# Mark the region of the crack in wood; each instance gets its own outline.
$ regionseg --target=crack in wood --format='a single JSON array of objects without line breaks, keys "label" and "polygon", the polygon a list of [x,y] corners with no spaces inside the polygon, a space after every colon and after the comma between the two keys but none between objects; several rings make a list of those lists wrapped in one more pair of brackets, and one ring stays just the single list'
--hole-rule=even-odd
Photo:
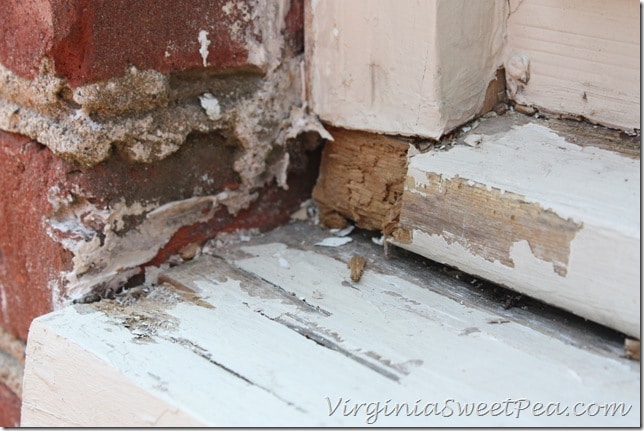
[{"label": "crack in wood", "polygon": [[230,374],[242,380],[250,385],[265,391],[279,400],[301,412],[307,413],[307,411],[293,402],[283,398],[268,388],[253,381],[229,367],[213,359],[211,353],[197,344],[187,339],[180,337],[160,337],[186,348],[187,348],[200,357],[206,360],[210,363]]},{"label": "crack in wood", "polygon": [[[332,316],[332,313],[320,307],[310,304],[304,299],[298,298],[295,293],[286,291],[284,288],[254,273],[239,269],[243,276],[249,280],[259,280],[267,285],[268,287],[261,285],[257,283],[253,283],[255,288],[255,292],[251,291],[248,286],[244,286],[240,280],[240,288],[246,292],[249,296],[259,296],[263,298],[276,299],[280,299],[288,303],[290,303],[303,310],[320,314],[326,317]],[[257,294],[256,290],[261,290],[266,295]],[[276,294],[270,294],[273,290],[277,290]]]},{"label": "crack in wood", "polygon": [[273,318],[261,312],[258,312],[263,316],[277,323],[281,324],[297,333],[321,346],[337,352],[350,359],[376,372],[386,378],[399,383],[400,377],[394,373],[373,363],[368,360],[357,355],[342,347],[336,343],[320,334],[308,328],[303,327],[287,321],[281,318],[281,316]]}]

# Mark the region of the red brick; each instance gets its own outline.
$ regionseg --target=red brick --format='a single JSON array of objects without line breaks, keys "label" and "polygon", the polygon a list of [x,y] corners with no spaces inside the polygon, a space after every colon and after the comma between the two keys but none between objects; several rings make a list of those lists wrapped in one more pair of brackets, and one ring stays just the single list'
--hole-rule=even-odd
[{"label": "red brick", "polygon": [[290,4],[290,8],[285,18],[285,40],[287,45],[290,50],[292,55],[296,55],[304,52],[304,0],[291,0]]},{"label": "red brick", "polygon": [[287,182],[289,187],[288,191],[278,187],[275,183],[260,190],[258,199],[246,209],[241,211],[234,218],[224,209],[219,211],[208,221],[181,228],[149,264],[159,265],[168,259],[171,255],[176,254],[187,244],[196,243],[202,245],[207,240],[222,232],[230,232],[240,229],[258,228],[262,232],[288,222],[291,214],[298,209],[300,204],[310,196],[318,175],[318,168],[320,160],[320,150],[309,156],[297,172],[290,174]]},{"label": "red brick", "polygon": [[[3,17],[0,21],[0,62],[21,76],[31,78],[37,74],[44,57],[52,59],[55,74],[68,79],[73,86],[94,82],[122,75],[128,66],[132,65],[142,70],[153,69],[163,72],[171,72],[203,68],[202,58],[199,52],[198,33],[207,30],[210,42],[208,60],[210,70],[222,70],[247,67],[248,51],[245,40],[246,32],[253,24],[248,18],[253,13],[253,2],[248,0],[136,0],[7,0],[3,2]],[[226,13],[223,9],[227,2],[234,6]]]},{"label": "red brick", "polygon": [[20,398],[5,385],[0,382],[0,427],[18,427],[20,422],[20,414],[21,402]]},{"label": "red brick", "polygon": [[[129,205],[135,202],[157,202],[161,205],[195,196],[216,194],[225,189],[238,188],[238,175],[233,169],[233,162],[238,155],[238,147],[217,133],[190,135],[186,143],[174,154],[154,164],[131,163],[121,158],[117,152],[109,159],[93,168],[85,168],[57,159],[49,149],[25,137],[0,131],[0,215],[0,283],[7,301],[0,310],[0,322],[9,331],[25,341],[31,319],[52,310],[51,281],[60,280],[60,273],[72,269],[72,255],[60,244],[48,236],[46,219],[54,209],[46,197],[53,187],[59,188],[61,196],[74,195],[76,200],[85,199],[99,208],[106,208],[123,199]],[[267,229],[287,221],[290,213],[297,208],[300,202],[309,196],[317,175],[317,161],[315,157],[302,158],[302,153],[295,151],[291,157],[295,171],[289,174],[289,190],[285,191],[274,185],[258,191],[260,198],[248,209],[233,217],[224,210],[217,213],[210,221],[181,229],[153,261],[158,264],[187,244],[202,243],[220,231],[256,227]],[[124,230],[135,229],[145,216],[127,216]],[[100,232],[103,226],[87,226]]]},{"label": "red brick", "polygon": [[48,286],[51,280],[55,280],[59,272],[71,266],[71,256],[49,238],[42,225],[42,219],[51,209],[45,193],[52,180],[61,175],[61,164],[48,149],[24,137],[0,131],[0,221],[0,285],[3,291],[1,299],[6,301],[0,310],[1,323],[8,331],[25,341],[29,325],[32,319],[51,310],[51,292]]}]

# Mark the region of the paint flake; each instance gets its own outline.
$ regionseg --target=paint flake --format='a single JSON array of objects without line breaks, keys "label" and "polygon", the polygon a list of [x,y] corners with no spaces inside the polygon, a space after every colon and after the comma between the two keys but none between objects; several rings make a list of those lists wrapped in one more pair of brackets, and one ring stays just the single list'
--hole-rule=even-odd
[{"label": "paint flake", "polygon": [[218,120],[222,118],[221,112],[221,108],[218,100],[215,96],[208,92],[199,97],[201,106],[205,110],[207,115],[210,119],[214,121]]},{"label": "paint flake", "polygon": [[208,37],[208,32],[204,30],[200,30],[198,37],[198,40],[200,44],[199,52],[202,58],[204,67],[207,67],[208,64],[207,59],[209,52],[208,48],[211,43]]},{"label": "paint flake", "polygon": [[317,243],[314,244],[318,246],[334,247],[338,247],[346,244],[352,241],[352,238],[348,237],[329,237]]}]

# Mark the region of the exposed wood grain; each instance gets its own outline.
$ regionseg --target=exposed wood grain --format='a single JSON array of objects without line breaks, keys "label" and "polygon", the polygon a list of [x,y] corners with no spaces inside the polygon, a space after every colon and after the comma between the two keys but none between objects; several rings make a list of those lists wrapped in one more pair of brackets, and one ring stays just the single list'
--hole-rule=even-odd
[{"label": "exposed wood grain", "polygon": [[479,112],[480,116],[495,109],[499,104],[507,102],[508,98],[506,92],[506,87],[505,72],[503,68],[499,68],[494,77],[490,82],[486,91],[485,98],[483,105]]},{"label": "exposed wood grain", "polygon": [[497,261],[504,265],[514,268],[514,262],[511,256],[512,246],[519,241],[527,241],[532,253],[539,259],[552,264],[554,272],[565,277],[570,253],[570,244],[582,223],[564,219],[551,210],[542,208],[538,203],[526,202],[525,197],[514,193],[459,178],[447,179],[438,174],[428,173],[427,182],[415,188],[414,180],[410,179],[409,189],[417,192],[404,194],[400,220],[405,227],[419,229],[430,235],[441,235],[449,245],[457,241],[471,253],[492,262]]},{"label": "exposed wood grain", "polygon": [[407,165],[407,152],[410,145],[402,141],[376,134],[333,128],[328,128],[334,139],[326,143],[323,152],[319,178],[312,195],[320,207],[321,222],[329,227],[342,227],[346,222],[342,218],[353,220],[359,228],[382,230],[387,220],[388,212],[401,196]]},{"label": "exposed wood grain", "polygon": [[[585,133],[575,134],[577,143],[571,144],[571,131],[563,132],[547,127],[548,122],[523,119],[515,125],[511,116],[483,120],[478,128],[459,138],[457,144],[447,151],[434,150],[411,157],[402,202],[399,227],[411,231],[411,238],[393,239],[396,244],[434,260],[490,280],[638,338],[640,334],[639,230],[639,160],[603,149],[602,133],[596,133],[588,146],[576,145],[585,140]],[[469,137],[479,143],[475,146],[461,145]],[[610,145],[615,145],[616,136],[611,136]]]}]

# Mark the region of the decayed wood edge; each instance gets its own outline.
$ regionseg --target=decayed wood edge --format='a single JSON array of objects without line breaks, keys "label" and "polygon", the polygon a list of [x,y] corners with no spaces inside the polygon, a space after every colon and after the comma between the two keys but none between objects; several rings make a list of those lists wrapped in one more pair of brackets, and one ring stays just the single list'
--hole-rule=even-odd
[{"label": "decayed wood edge", "polygon": [[[379,134],[331,127],[326,128],[335,139],[326,143],[323,153],[318,181],[313,192],[313,198],[318,202],[321,223],[330,228],[343,228],[351,219],[359,228],[378,230],[398,241],[404,242],[409,240],[409,231],[399,227],[400,201],[407,169],[407,158],[411,144],[403,140]],[[499,106],[507,102],[505,72],[501,66],[489,84],[486,92],[485,101],[478,115],[482,115],[493,110],[498,110]]]},{"label": "decayed wood edge", "polygon": [[[572,305],[566,299],[563,304],[539,292],[542,288],[527,287],[513,275],[508,282],[508,275],[491,275],[489,264],[463,263],[465,249],[470,257],[478,257],[513,268],[514,264],[508,253],[498,251],[508,248],[502,242],[509,241],[515,244],[522,240],[526,240],[533,256],[540,260],[552,264],[553,271],[562,278],[566,277],[572,241],[583,226],[581,222],[576,223],[571,219],[564,220],[548,209],[526,202],[523,197],[463,178],[456,177],[449,180],[440,177],[440,170],[434,173],[431,168],[416,172],[416,176],[427,175],[427,184],[416,187],[414,175],[408,175],[406,188],[403,195],[400,225],[431,237],[444,239],[444,248],[456,243],[463,247],[461,252],[443,250],[436,242],[427,250],[428,244],[419,242],[412,238],[400,240],[394,239],[394,244],[449,265],[455,265],[463,270],[486,278],[568,310],[632,336],[639,337],[639,327],[634,320],[634,313],[631,306],[625,315],[623,308],[619,307],[611,310],[611,317],[602,313],[595,315],[601,307],[591,304],[586,306]],[[588,145],[604,149],[602,137],[598,137]],[[491,231],[500,229],[509,232],[509,238],[501,232],[497,236]],[[576,305],[584,302],[583,298],[577,293]],[[534,274],[525,274],[525,279],[535,280]],[[611,152],[632,158],[620,151]],[[534,226],[524,223],[532,218]],[[569,142],[572,131],[564,137]],[[557,297],[571,294],[556,293]],[[616,138],[612,137],[609,143],[613,144]],[[580,141],[587,135],[580,134]],[[622,301],[623,306],[631,297]],[[586,129],[595,128],[586,124]],[[517,228],[517,219],[522,225]]]},{"label": "decayed wood edge", "polygon": [[327,141],[323,151],[319,177],[312,194],[320,209],[320,219],[323,225],[333,228],[345,227],[348,219],[354,221],[357,227],[373,230],[381,230],[393,220],[397,219],[395,208],[403,192],[404,182],[407,171],[407,157],[410,144],[402,140],[372,133],[327,127],[335,141]]},{"label": "decayed wood edge", "polygon": [[641,356],[641,345],[640,340],[630,339],[632,338],[626,338],[624,343],[625,355],[627,358],[635,360],[640,360]]},{"label": "decayed wood edge", "polygon": [[483,105],[479,112],[479,115],[483,115],[493,110],[499,114],[504,112],[508,109],[505,105],[508,101],[506,90],[505,68],[500,67],[497,71],[495,76],[488,85]]},{"label": "decayed wood edge", "polygon": [[580,223],[561,218],[551,210],[541,208],[539,204],[526,202],[524,197],[508,191],[503,191],[460,178],[446,179],[430,171],[427,175],[428,183],[417,190],[413,178],[408,178],[407,190],[411,191],[404,194],[400,219],[403,226],[421,230],[430,235],[442,235],[448,244],[458,242],[473,254],[491,262],[498,262],[509,267],[514,267],[514,262],[510,255],[512,247],[516,242],[523,240],[527,241],[535,257],[552,264],[554,271],[562,277],[566,276],[571,242],[581,227]]}]

